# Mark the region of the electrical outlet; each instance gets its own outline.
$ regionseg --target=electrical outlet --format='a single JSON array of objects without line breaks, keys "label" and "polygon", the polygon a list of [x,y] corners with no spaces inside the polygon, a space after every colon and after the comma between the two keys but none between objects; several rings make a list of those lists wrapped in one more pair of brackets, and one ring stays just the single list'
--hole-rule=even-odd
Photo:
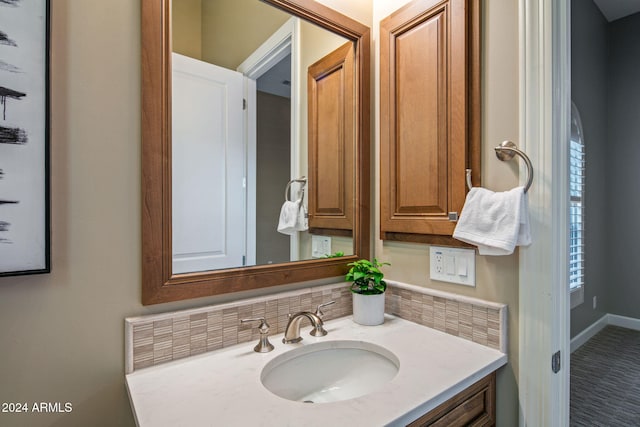
[{"label": "electrical outlet", "polygon": [[430,279],[460,284],[470,286],[475,286],[475,250],[442,247],[430,246]]},{"label": "electrical outlet", "polygon": [[331,254],[331,237],[327,236],[323,236],[313,235],[312,238],[312,258],[323,258]]},{"label": "electrical outlet", "polygon": [[437,273],[442,274],[444,273],[443,260],[443,256],[441,252],[436,252],[435,259],[435,269]]},{"label": "electrical outlet", "polygon": [[596,309],[597,307],[597,296],[594,296],[593,299],[593,309]]}]

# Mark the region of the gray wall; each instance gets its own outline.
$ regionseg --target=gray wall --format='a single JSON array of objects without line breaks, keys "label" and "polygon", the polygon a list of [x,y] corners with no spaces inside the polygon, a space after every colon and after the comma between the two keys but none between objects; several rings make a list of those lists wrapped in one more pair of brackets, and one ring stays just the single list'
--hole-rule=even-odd
[{"label": "gray wall", "polygon": [[640,319],[640,244],[640,225],[638,221],[640,214],[640,21],[640,13],[610,23],[609,93],[608,112],[608,138],[610,150],[608,161],[609,179],[607,211],[608,236],[610,283],[611,288],[607,295],[607,309],[611,313]]},{"label": "gray wall", "polygon": [[[572,98],[581,114],[584,131],[587,157],[586,224],[586,251],[585,302],[571,311],[571,337],[575,336],[607,312],[640,319],[640,285],[640,247],[637,243],[640,238],[640,227],[636,220],[640,215],[640,167],[640,77],[640,13],[608,23],[592,1],[574,0],[572,4]],[[594,296],[599,297],[597,310],[592,305]]]},{"label": "gray wall", "polygon": [[[592,0],[573,0],[572,5],[571,55],[572,67],[572,99],[579,111],[582,119],[585,140],[586,158],[585,237],[586,241],[585,302],[571,311],[571,333],[572,337],[593,323],[605,313],[606,305],[605,301],[610,292],[611,282],[607,280],[606,271],[607,238],[608,234],[606,200],[608,191],[606,167],[607,149],[607,91],[608,23]],[[592,301],[594,296],[598,296],[598,308],[593,310]]]},{"label": "gray wall", "polygon": [[284,191],[290,178],[290,99],[258,91],[257,96],[257,181],[256,208],[257,212],[256,225],[256,258],[257,264],[263,264],[287,262],[290,260],[290,236],[276,232],[281,208],[284,201]]}]

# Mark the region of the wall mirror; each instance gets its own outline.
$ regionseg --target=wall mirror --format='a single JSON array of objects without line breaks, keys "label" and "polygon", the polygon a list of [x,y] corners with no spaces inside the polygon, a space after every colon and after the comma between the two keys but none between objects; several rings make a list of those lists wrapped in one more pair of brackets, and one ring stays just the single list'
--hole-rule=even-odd
[{"label": "wall mirror", "polygon": [[369,28],[313,0],[142,0],[143,234],[143,305],[247,290],[342,275],[348,262],[369,255]]}]

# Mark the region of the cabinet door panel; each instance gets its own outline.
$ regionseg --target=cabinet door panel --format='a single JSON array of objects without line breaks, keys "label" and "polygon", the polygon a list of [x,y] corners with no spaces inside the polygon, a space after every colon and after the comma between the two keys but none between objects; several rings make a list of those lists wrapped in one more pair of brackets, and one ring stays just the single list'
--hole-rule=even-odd
[{"label": "cabinet door panel", "polygon": [[391,172],[395,176],[396,194],[394,214],[399,215],[427,213],[433,215],[446,215],[447,203],[447,92],[439,89],[446,87],[447,71],[446,56],[446,11],[444,9],[404,32],[397,34],[392,50],[394,54],[396,98],[394,102],[396,123],[394,135],[396,144]]},{"label": "cabinet door panel", "polygon": [[479,4],[477,0],[417,0],[406,5],[381,22],[381,88],[381,234],[384,239],[425,241],[415,235],[431,235],[440,242],[453,233],[455,222],[450,221],[449,213],[460,213],[466,196],[465,170],[468,166],[474,168],[473,181],[478,182],[479,170],[479,67]]},{"label": "cabinet door panel", "polygon": [[[321,229],[323,234],[351,234],[353,229],[353,212],[354,172],[352,167],[354,158],[354,110],[353,97],[354,55],[353,46],[350,41],[308,68],[309,153],[309,226],[311,232]],[[332,230],[341,230],[343,233],[332,233]]]},{"label": "cabinet door panel", "polygon": [[494,426],[496,421],[496,373],[493,372],[442,404],[410,423],[407,427],[452,427],[475,426]]}]

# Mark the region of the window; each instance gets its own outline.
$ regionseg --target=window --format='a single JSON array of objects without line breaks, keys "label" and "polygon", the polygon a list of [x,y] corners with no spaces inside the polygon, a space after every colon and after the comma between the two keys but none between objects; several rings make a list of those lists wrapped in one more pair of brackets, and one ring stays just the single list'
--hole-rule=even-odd
[{"label": "window", "polygon": [[585,218],[584,194],[585,190],[585,148],[582,125],[579,113],[574,103],[572,101],[571,122],[571,136],[569,146],[569,224],[570,228],[569,245],[569,286],[571,294],[571,308],[581,304],[584,300],[585,244],[584,246]]}]

